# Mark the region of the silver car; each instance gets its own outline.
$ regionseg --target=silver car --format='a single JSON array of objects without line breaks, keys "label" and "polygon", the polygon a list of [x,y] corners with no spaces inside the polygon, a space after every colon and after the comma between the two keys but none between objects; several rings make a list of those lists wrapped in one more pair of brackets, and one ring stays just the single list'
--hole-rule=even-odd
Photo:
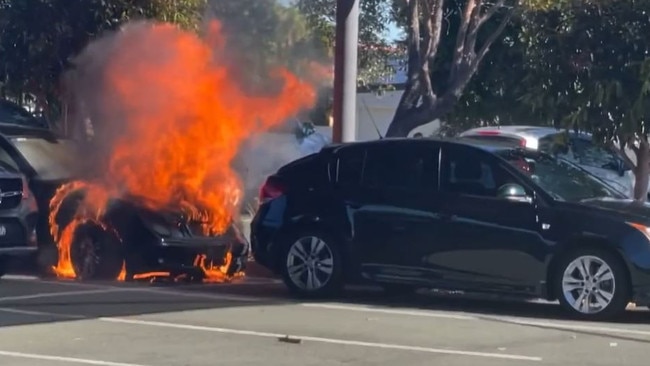
[{"label": "silver car", "polygon": [[[509,142],[531,149],[550,152],[575,163],[615,188],[629,197],[633,197],[634,176],[621,157],[611,151],[593,143],[591,134],[564,130],[548,127],[522,126],[493,126],[470,129],[460,134],[461,137],[469,137],[476,139]],[[568,135],[569,141],[564,141]]]}]

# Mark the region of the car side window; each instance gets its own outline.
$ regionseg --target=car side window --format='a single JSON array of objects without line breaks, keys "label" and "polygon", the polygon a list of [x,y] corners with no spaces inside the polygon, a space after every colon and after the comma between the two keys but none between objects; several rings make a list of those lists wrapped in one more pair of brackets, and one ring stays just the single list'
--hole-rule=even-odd
[{"label": "car side window", "polygon": [[489,155],[481,153],[472,149],[460,147],[451,147],[447,149],[443,155],[443,161],[441,185],[441,190],[445,192],[466,195],[497,198],[498,189],[505,184],[512,183],[518,183],[517,179],[507,171],[494,159],[489,159]]},{"label": "car side window", "polygon": [[341,151],[338,155],[336,173],[336,181],[338,185],[345,186],[357,186],[361,184],[362,174],[364,168],[366,153],[365,149],[357,148],[350,148]]},{"label": "car side window", "polygon": [[363,186],[385,190],[424,191],[434,192],[437,185],[437,164],[438,156],[436,148],[423,146],[398,145],[387,147],[379,147],[367,150],[367,160],[364,168],[363,181]]},{"label": "car side window", "polygon": [[599,168],[603,168],[616,167],[619,159],[614,153],[585,139],[576,138],[571,141],[573,154],[578,163],[587,166]]}]

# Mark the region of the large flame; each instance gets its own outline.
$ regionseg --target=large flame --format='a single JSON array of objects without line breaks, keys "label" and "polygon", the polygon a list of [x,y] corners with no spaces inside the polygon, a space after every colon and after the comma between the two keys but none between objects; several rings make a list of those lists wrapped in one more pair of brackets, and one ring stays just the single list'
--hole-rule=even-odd
[{"label": "large flame", "polygon": [[[278,125],[315,103],[315,92],[309,84],[283,68],[273,70],[269,76],[277,81],[277,90],[271,95],[250,95],[243,90],[225,56],[227,51],[219,22],[212,21],[204,37],[180,29],[173,25],[142,23],[125,27],[115,35],[104,57],[97,83],[93,86],[101,97],[93,110],[102,110],[101,115],[90,116],[94,124],[103,124],[99,130],[112,130],[111,136],[97,136],[97,140],[110,139],[100,185],[74,182],[60,188],[51,203],[50,226],[59,249],[59,261],[54,271],[61,277],[75,277],[74,270],[70,262],[70,244],[73,230],[81,220],[91,219],[100,222],[108,198],[120,192],[145,198],[153,208],[174,205],[205,221],[205,231],[216,236],[226,230],[238,212],[242,190],[240,181],[231,166],[243,141],[250,136]],[[90,190],[71,223],[66,228],[59,228],[54,220],[64,198],[80,187]],[[206,267],[203,258],[197,258],[196,264],[208,272],[216,269]]]}]

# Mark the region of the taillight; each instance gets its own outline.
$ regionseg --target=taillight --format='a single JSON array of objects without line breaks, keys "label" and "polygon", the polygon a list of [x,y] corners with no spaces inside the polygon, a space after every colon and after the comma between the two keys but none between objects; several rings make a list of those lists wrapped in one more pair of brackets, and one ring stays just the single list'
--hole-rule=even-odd
[{"label": "taillight", "polygon": [[285,186],[276,178],[273,176],[271,176],[266,179],[260,190],[259,199],[260,203],[262,203],[278,197],[285,193]]},{"label": "taillight", "polygon": [[25,177],[23,177],[22,180],[22,198],[24,199],[28,199],[30,196],[30,192],[28,183]]},{"label": "taillight", "polygon": [[478,131],[478,133],[476,134],[483,136],[491,136],[500,135],[500,131],[488,130],[484,131]]},{"label": "taillight", "polygon": [[519,143],[520,147],[526,147],[527,143],[525,139],[520,139]]}]

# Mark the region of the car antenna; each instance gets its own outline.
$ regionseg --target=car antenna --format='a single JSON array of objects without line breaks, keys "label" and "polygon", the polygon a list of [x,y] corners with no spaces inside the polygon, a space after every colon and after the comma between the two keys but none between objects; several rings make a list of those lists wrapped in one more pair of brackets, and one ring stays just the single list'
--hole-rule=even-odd
[{"label": "car antenna", "polygon": [[362,99],[363,104],[369,116],[370,116],[371,122],[373,125],[378,135],[380,140],[384,138],[381,133],[374,118],[371,113],[367,105],[366,101]]}]

